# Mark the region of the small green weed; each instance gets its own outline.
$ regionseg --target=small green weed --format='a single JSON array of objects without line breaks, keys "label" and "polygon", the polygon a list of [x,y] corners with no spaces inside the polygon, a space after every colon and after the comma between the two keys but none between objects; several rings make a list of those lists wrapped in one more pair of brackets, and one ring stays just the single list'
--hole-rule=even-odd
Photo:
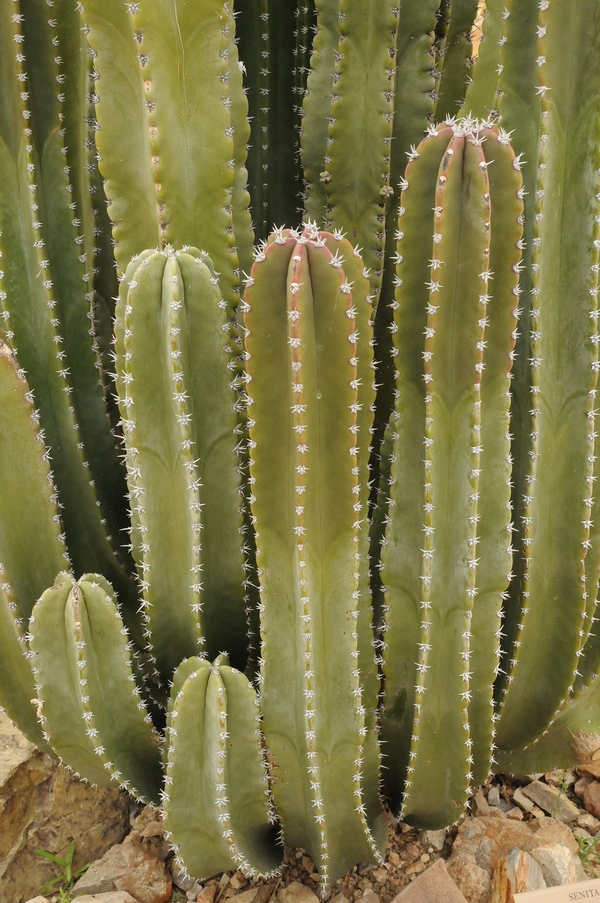
[{"label": "small green weed", "polygon": [[600,851],[597,846],[600,842],[600,838],[596,837],[589,837],[582,835],[577,835],[576,837],[579,847],[579,855],[586,873],[596,878],[600,877]]},{"label": "small green weed", "polygon": [[48,881],[41,889],[39,893],[43,895],[50,891],[54,893],[58,892],[60,903],[71,903],[71,892],[76,881],[89,867],[90,863],[77,870],[73,871],[73,860],[75,845],[73,840],[70,845],[69,850],[65,858],[59,857],[48,851],[40,849],[35,850],[37,854],[57,864],[63,869],[63,873]]}]

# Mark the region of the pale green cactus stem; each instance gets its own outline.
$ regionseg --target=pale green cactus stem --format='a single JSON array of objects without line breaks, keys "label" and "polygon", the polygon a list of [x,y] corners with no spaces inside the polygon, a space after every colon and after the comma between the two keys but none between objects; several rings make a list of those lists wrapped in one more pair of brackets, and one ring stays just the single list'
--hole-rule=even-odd
[{"label": "pale green cactus stem", "polygon": [[[469,120],[434,131],[416,150],[403,186],[397,260],[396,331],[398,390],[392,426],[395,436],[384,549],[386,697],[382,736],[389,757],[388,793],[397,807],[404,782],[403,818],[430,827],[448,824],[459,816],[475,773],[488,776],[493,732],[492,685],[498,665],[499,614],[510,571],[510,465],[507,429],[509,373],[513,348],[521,230],[520,174],[505,134]],[[492,258],[496,267],[497,285],[492,279]],[[499,172],[490,182],[494,164]]]},{"label": "pale green cactus stem", "polygon": [[147,802],[158,803],[161,776],[159,742],[137,687],[130,658],[132,647],[115,603],[110,585],[100,575],[86,575],[77,582],[67,573],[62,573],[36,604],[30,623],[32,659],[44,736],[61,760],[83,778],[99,785],[122,785]]},{"label": "pale green cactus stem", "polygon": [[596,571],[588,584],[586,568],[595,499],[595,423],[598,370],[598,264],[600,244],[598,217],[599,124],[597,115],[588,115],[600,88],[598,36],[589,26],[590,16],[596,15],[596,3],[583,2],[568,11],[558,2],[546,2],[539,8],[538,92],[541,97],[540,150],[533,266],[531,353],[532,405],[531,463],[527,479],[524,518],[524,574],[522,619],[512,653],[498,727],[498,746],[506,751],[528,745],[546,729],[571,695],[590,620],[588,593],[596,594]]},{"label": "pale green cactus stem", "polygon": [[[9,347],[0,335],[0,409],[2,413],[2,428],[0,437],[0,704],[38,747],[49,751],[36,716],[34,679],[27,653],[26,635],[33,606],[45,588],[53,581],[56,571],[69,565],[56,502],[57,497],[49,464],[49,455],[44,443],[39,421],[25,377]],[[32,548],[38,550],[34,556],[29,553]]]},{"label": "pale green cactus stem", "polygon": [[211,655],[226,647],[244,668],[246,653],[244,593],[244,566],[239,529],[242,525],[240,484],[234,434],[237,418],[234,408],[236,396],[230,382],[229,353],[224,347],[228,337],[228,306],[220,294],[218,280],[207,255],[191,249],[177,253],[168,248],[164,251],[147,251],[132,261],[122,284],[117,310],[116,335],[117,385],[127,452],[127,465],[132,511],[132,547],[138,567],[149,641],[161,675],[168,679],[181,660],[196,652],[200,643]]},{"label": "pale green cactus stem", "polygon": [[329,235],[309,225],[303,233],[277,230],[266,246],[260,248],[245,295],[246,346],[248,355],[251,475],[254,480],[252,508],[256,532],[261,598],[262,657],[260,678],[266,742],[275,763],[273,794],[287,844],[301,846],[312,854],[325,890],[355,862],[377,859],[386,842],[377,796],[377,774],[373,767],[372,713],[377,699],[367,697],[375,681],[372,664],[369,601],[361,585],[361,550],[365,549],[366,449],[369,443],[365,411],[372,397],[370,367],[368,281],[361,273],[356,250],[338,234]]},{"label": "pale green cactus stem", "polygon": [[73,566],[79,573],[87,568],[103,570],[116,582],[125,600],[133,589],[111,547],[99,501],[100,494],[108,513],[115,495],[110,485],[118,471],[115,443],[110,433],[90,330],[89,262],[78,244],[77,222],[71,200],[70,168],[65,155],[65,135],[61,127],[62,105],[67,96],[59,92],[64,77],[57,66],[58,33],[46,7],[38,6],[25,17],[16,0],[4,0],[0,5],[0,31],[6,75],[0,86],[3,113],[0,119],[0,249],[2,268],[0,279],[0,316],[5,332],[19,359],[38,407],[46,442],[51,451],[54,475],[61,494],[62,516]]},{"label": "pale green cactus stem", "polygon": [[339,0],[340,32],[332,88],[325,170],[328,175],[322,176],[327,194],[327,210],[326,225],[345,233],[352,244],[358,245],[369,274],[372,302],[377,303],[381,286],[385,239],[385,207],[393,193],[389,180],[392,135],[396,45],[399,10],[395,0],[371,0],[367,3],[356,4],[348,0]]},{"label": "pale green cactus stem", "polygon": [[173,844],[179,866],[194,877],[202,880],[222,871],[239,868],[247,875],[272,875],[281,863],[282,851],[274,842],[274,818],[268,784],[264,751],[261,744],[256,693],[245,676],[228,665],[226,656],[219,656],[212,666],[206,660],[190,659],[183,663],[175,674],[167,730],[169,742],[163,803],[167,836]]},{"label": "pale green cactus stem", "polygon": [[438,122],[448,117],[456,117],[464,100],[470,71],[472,50],[471,32],[477,11],[478,0],[450,0],[446,4],[445,14],[447,18],[445,34],[443,40],[443,51],[438,59],[440,74],[437,87],[437,92],[435,117]]},{"label": "pale green cactus stem", "polygon": [[175,6],[168,0],[142,0],[125,4],[117,0],[83,0],[81,7],[98,75],[96,86],[99,130],[96,138],[113,227],[116,258],[122,273],[133,256],[150,247],[193,245],[207,250],[219,275],[221,290],[232,311],[238,304],[240,277],[236,243],[236,230],[246,258],[249,251],[249,223],[244,171],[246,141],[249,133],[235,47],[231,4],[222,0],[204,0],[185,6]]}]

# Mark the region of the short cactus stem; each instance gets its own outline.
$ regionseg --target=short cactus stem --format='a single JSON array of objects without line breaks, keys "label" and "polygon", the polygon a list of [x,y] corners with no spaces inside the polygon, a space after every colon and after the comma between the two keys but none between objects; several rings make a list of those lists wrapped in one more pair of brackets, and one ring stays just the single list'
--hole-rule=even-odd
[{"label": "short cactus stem", "polygon": [[368,713],[376,707],[376,690],[368,699],[361,668],[373,669],[368,595],[360,588],[367,475],[365,448],[370,443],[363,410],[372,400],[371,378],[361,378],[370,361],[368,281],[361,271],[358,254],[340,234],[321,233],[310,224],[301,232],[278,230],[258,252],[245,295],[245,315],[249,403],[250,471],[253,482],[252,509],[257,541],[262,641],[261,698],[266,742],[275,765],[273,792],[286,843],[310,850],[325,889],[357,861],[378,859],[386,838],[377,800],[369,789],[376,780],[376,756],[364,752],[376,742]]}]

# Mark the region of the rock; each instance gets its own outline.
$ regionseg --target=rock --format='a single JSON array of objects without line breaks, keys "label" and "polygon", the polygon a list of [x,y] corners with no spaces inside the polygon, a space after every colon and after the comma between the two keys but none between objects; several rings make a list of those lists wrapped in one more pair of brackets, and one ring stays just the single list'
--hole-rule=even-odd
[{"label": "rock", "polygon": [[540,865],[528,854],[521,850],[514,848],[506,857],[500,860],[494,871],[492,882],[492,888],[491,903],[513,903],[513,894],[522,893],[545,888],[546,884]]},{"label": "rock", "polygon": [[490,805],[481,788],[479,788],[476,792],[474,796],[474,800],[476,808],[476,815],[490,815]]},{"label": "rock", "polygon": [[41,895],[39,895],[27,901],[27,903],[49,903],[48,899]]},{"label": "rock", "polygon": [[593,780],[585,788],[583,794],[583,802],[586,809],[589,812],[595,817],[600,817],[600,782]]},{"label": "rock", "polygon": [[73,903],[139,903],[131,895],[123,891],[117,891],[115,892],[103,893],[99,894],[80,896],[73,898]]},{"label": "rock", "polygon": [[579,798],[583,798],[585,788],[594,780],[593,776],[587,774],[583,774],[576,782],[573,789],[575,793]]},{"label": "rock", "polygon": [[[566,847],[574,855],[578,855],[579,847],[570,828],[552,818],[545,816],[535,821],[532,826],[533,834],[533,844],[538,846],[549,843],[557,843]],[[531,852],[532,847],[527,851]]]},{"label": "rock", "polygon": [[[258,893],[258,889],[259,888],[255,887],[235,895],[235,903],[253,903]],[[202,903],[202,896],[200,893],[196,899]]]},{"label": "rock", "polygon": [[300,881],[296,881],[285,887],[280,889],[277,894],[277,899],[278,903],[319,903],[318,898],[310,888],[304,885]]},{"label": "rock", "polygon": [[586,829],[590,834],[595,835],[600,831],[600,821],[588,812],[581,813],[577,820],[577,825],[582,828]]},{"label": "rock", "polygon": [[87,872],[76,882],[74,889],[75,894],[95,894],[113,891],[127,891],[141,903],[167,903],[171,895],[172,887],[171,879],[162,863],[154,857],[141,845],[134,843],[124,843],[112,847],[101,859],[91,865]]},{"label": "rock", "polygon": [[396,896],[393,903],[466,903],[464,895],[460,891],[450,876],[443,859],[439,859],[428,869],[424,872]]},{"label": "rock", "polygon": [[586,876],[579,857],[575,855],[566,847],[557,843],[547,843],[532,851],[532,855],[541,867],[547,887],[558,886],[585,880]]},{"label": "rock", "polygon": [[577,818],[579,814],[579,810],[577,806],[566,797],[565,793],[558,788],[536,780],[523,788],[523,794],[529,798],[552,817],[557,819],[565,823],[569,823]]},{"label": "rock", "polygon": [[370,888],[365,890],[361,896],[358,899],[357,903],[380,903],[379,896]]},{"label": "rock", "polygon": [[379,884],[383,884],[387,881],[388,873],[387,869],[383,867],[379,867],[371,870],[370,874],[374,882]]},{"label": "rock", "polygon": [[49,756],[35,749],[0,709],[0,885],[3,899],[15,903],[22,903],[38,894],[40,887],[61,873],[61,868],[36,853],[36,849],[44,849],[59,857],[65,858],[74,839],[75,843],[73,866],[78,869],[101,856],[115,843],[120,842],[126,834],[129,823],[129,797],[116,789],[94,787],[78,779]]},{"label": "rock", "polygon": [[349,900],[342,892],[335,897],[331,899],[330,903],[349,903]]},{"label": "rock", "polygon": [[[488,870],[480,867],[472,854],[462,853],[451,857],[447,864],[447,871],[468,903],[489,903],[491,884],[491,879]],[[421,902],[415,899],[415,903]]]},{"label": "rock", "polygon": [[171,869],[171,874],[172,882],[176,887],[185,892],[191,889],[196,883],[196,879],[189,875],[189,873],[183,869],[176,867],[173,862],[173,866]]},{"label": "rock", "polygon": [[196,903],[213,903],[215,897],[216,889],[216,885],[213,884],[206,887],[198,894],[197,898]]},{"label": "rock", "polygon": [[535,806],[532,800],[524,794],[520,787],[514,790],[513,797],[514,802],[520,806],[523,810],[527,812],[531,812]]},{"label": "rock", "polygon": [[506,817],[513,820],[522,821],[524,817],[521,809],[517,805],[506,812]]},{"label": "rock", "polygon": [[446,838],[446,832],[445,828],[440,830],[423,831],[421,836],[422,838],[422,844],[426,847],[431,847],[435,851],[440,852],[444,846]]}]

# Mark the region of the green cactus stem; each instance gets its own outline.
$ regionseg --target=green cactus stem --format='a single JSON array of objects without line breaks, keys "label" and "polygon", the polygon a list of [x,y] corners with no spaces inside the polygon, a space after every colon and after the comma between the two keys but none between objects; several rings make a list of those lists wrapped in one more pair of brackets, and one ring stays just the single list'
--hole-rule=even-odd
[{"label": "green cactus stem", "polygon": [[[474,773],[488,775],[493,730],[492,685],[498,663],[499,613],[510,567],[510,467],[507,428],[509,373],[515,338],[514,323],[521,233],[520,175],[505,134],[468,120],[432,132],[415,152],[404,182],[398,235],[395,344],[398,387],[393,428],[397,436],[393,449],[387,531],[383,551],[386,625],[384,631],[386,698],[382,734],[389,760],[388,793],[396,807],[404,781],[403,819],[430,827],[446,825],[459,817]],[[491,276],[491,259],[497,267],[497,286]],[[498,173],[491,182],[489,174],[496,164]]]},{"label": "green cactus stem", "polygon": [[443,43],[443,52],[438,61],[440,76],[438,85],[435,116],[438,121],[442,121],[447,117],[455,117],[463,104],[470,72],[472,51],[471,32],[477,11],[478,0],[450,0],[446,5],[447,23]]},{"label": "green cactus stem", "polygon": [[330,235],[309,226],[301,233],[278,230],[258,252],[245,295],[246,348],[248,357],[252,510],[256,532],[261,599],[262,655],[260,681],[266,743],[276,765],[273,792],[286,843],[308,849],[319,871],[324,889],[357,862],[378,859],[385,843],[385,831],[376,797],[377,772],[361,774],[372,763],[370,717],[377,700],[366,696],[361,667],[373,671],[367,595],[361,588],[361,554],[365,541],[366,455],[365,412],[372,398],[370,362],[368,342],[370,307],[367,301],[369,282],[356,266],[358,252],[338,234]]},{"label": "green cactus stem", "polygon": [[227,305],[220,294],[217,279],[208,256],[192,249],[178,253],[169,250],[145,252],[131,262],[122,285],[117,309],[116,338],[117,385],[127,452],[127,467],[132,509],[132,547],[138,567],[149,640],[161,675],[169,679],[180,661],[196,652],[200,642],[210,653],[227,648],[243,668],[246,655],[243,560],[240,531],[242,525],[240,483],[236,445],[235,390],[230,386],[229,354],[225,347],[229,333]]},{"label": "green cactus stem", "polygon": [[61,760],[82,777],[100,785],[121,784],[143,800],[157,803],[161,781],[160,752],[158,741],[136,684],[130,661],[131,646],[108,583],[99,575],[86,575],[76,583],[69,574],[62,573],[36,604],[30,623],[32,658],[45,737]]},{"label": "green cactus stem", "polygon": [[274,820],[260,735],[256,693],[245,676],[227,665],[227,657],[220,655],[212,666],[205,660],[189,659],[176,672],[171,700],[168,729],[169,747],[163,803],[167,836],[174,845],[178,864],[190,874],[201,880],[225,870],[240,868],[248,875],[271,874],[280,866],[282,856],[274,842]]},{"label": "green cactus stem", "polygon": [[[80,261],[70,201],[68,165],[62,152],[65,148],[60,126],[60,99],[55,98],[54,87],[62,77],[55,60],[54,31],[41,4],[25,18],[15,0],[4,0],[0,5],[0,34],[6,76],[0,85],[3,112],[0,121],[0,250],[2,265],[0,292],[0,315],[6,335],[18,356],[34,397],[46,442],[51,452],[54,477],[61,495],[62,516],[71,559],[78,574],[87,569],[102,570],[114,580],[125,597],[134,590],[111,548],[95,485],[103,466],[91,469],[83,440],[100,444],[110,472],[109,458],[116,462],[114,443],[104,409],[90,330],[90,307],[84,280],[87,262]],[[29,94],[42,83],[43,96]]]},{"label": "green cactus stem", "polygon": [[527,477],[523,523],[524,571],[522,620],[512,652],[498,730],[498,746],[505,750],[526,746],[547,727],[571,694],[587,630],[588,608],[585,562],[590,540],[594,494],[595,418],[598,370],[598,257],[600,245],[598,230],[598,116],[590,113],[597,101],[600,78],[597,33],[589,28],[590,16],[596,14],[596,3],[580,3],[568,13],[559,3],[550,2],[539,9],[538,92],[541,98],[540,150],[533,266],[531,341],[532,414],[531,463]]}]

